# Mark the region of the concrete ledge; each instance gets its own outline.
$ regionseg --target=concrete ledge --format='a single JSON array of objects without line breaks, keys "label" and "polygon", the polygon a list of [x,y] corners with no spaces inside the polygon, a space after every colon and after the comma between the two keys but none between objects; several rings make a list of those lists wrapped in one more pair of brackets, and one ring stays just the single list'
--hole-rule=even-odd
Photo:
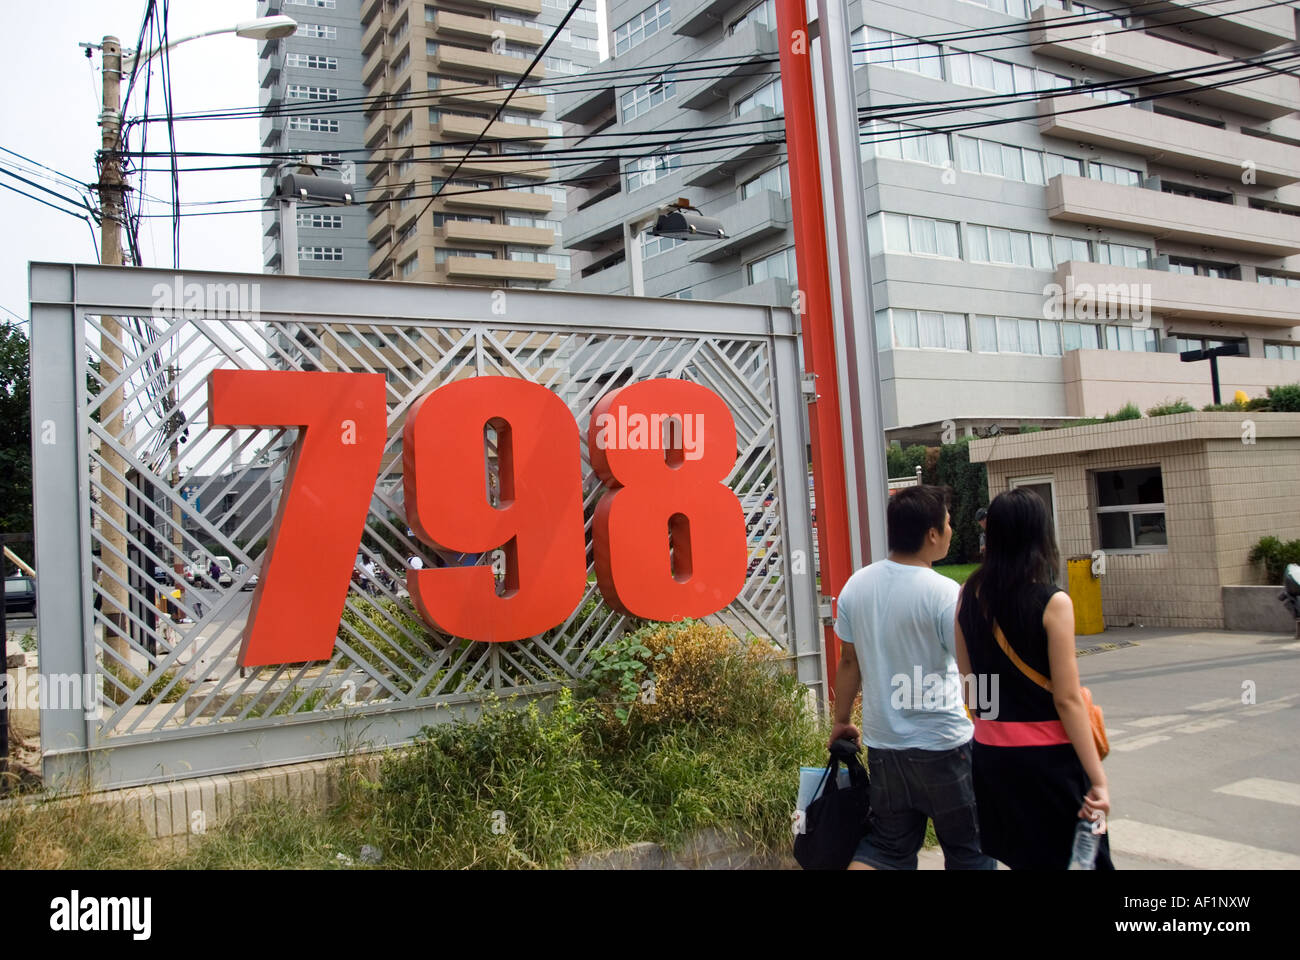
[{"label": "concrete ledge", "polygon": [[1237,585],[1228,586],[1221,587],[1225,630],[1295,634],[1297,630],[1296,619],[1278,598],[1283,589],[1279,586]]},{"label": "concrete ledge", "polygon": [[583,870],[687,870],[800,869],[790,853],[762,856],[758,855],[743,835],[714,828],[705,828],[690,835],[680,849],[675,852],[658,843],[644,842],[613,850],[589,854],[570,863],[570,869]]}]

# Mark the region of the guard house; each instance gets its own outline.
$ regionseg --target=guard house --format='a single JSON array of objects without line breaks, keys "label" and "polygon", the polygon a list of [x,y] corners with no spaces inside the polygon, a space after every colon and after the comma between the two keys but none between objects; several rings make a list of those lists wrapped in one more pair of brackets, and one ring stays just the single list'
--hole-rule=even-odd
[{"label": "guard house", "polygon": [[[1300,537],[1300,413],[1198,412],[973,440],[970,459],[987,464],[989,495],[1027,485],[1048,502],[1063,560],[1104,550],[1103,611],[1108,626],[1234,627],[1225,621],[1224,588],[1263,584],[1263,570],[1247,561],[1253,544],[1267,534],[1286,540]],[[1267,603],[1271,594],[1256,590],[1252,604]],[[1231,606],[1240,598],[1229,590]]]}]

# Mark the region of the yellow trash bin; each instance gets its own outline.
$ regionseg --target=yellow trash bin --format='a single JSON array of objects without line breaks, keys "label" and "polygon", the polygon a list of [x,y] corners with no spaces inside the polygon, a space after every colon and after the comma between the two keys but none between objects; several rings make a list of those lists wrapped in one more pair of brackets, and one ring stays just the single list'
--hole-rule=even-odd
[{"label": "yellow trash bin", "polygon": [[1074,609],[1076,635],[1092,635],[1104,632],[1105,628],[1103,615],[1100,578],[1094,576],[1092,572],[1092,558],[1088,556],[1071,558],[1067,560],[1068,580],[1068,590]]}]

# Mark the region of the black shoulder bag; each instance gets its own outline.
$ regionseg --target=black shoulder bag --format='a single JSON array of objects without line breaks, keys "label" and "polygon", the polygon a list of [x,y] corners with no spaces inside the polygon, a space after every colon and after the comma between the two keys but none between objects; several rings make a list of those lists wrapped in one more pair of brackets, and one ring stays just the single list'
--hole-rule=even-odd
[{"label": "black shoulder bag", "polygon": [[[868,774],[858,757],[860,748],[850,741],[840,738],[831,745],[830,758],[823,776],[820,795],[810,804],[805,812],[801,831],[795,836],[794,855],[801,867],[810,870],[842,870],[847,868],[867,828],[870,811]],[[849,773],[849,786],[844,788],[839,787],[839,766],[843,761]]]}]

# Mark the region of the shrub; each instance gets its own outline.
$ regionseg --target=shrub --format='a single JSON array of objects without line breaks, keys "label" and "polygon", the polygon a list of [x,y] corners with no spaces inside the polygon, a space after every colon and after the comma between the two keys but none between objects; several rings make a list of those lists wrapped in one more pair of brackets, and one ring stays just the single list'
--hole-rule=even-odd
[{"label": "shrub", "polygon": [[1300,383],[1290,385],[1269,387],[1267,393],[1269,408],[1274,412],[1300,412]]},{"label": "shrub", "polygon": [[925,467],[927,448],[919,443],[905,448],[891,444],[886,448],[887,466],[888,477],[895,478],[910,477],[915,476],[917,466]]},{"label": "shrub", "polygon": [[1247,409],[1246,404],[1241,404],[1234,402],[1233,403],[1207,404],[1202,408],[1203,412],[1241,412]]},{"label": "shrub", "polygon": [[969,438],[964,438],[959,442],[940,447],[935,482],[952,488],[950,508],[953,535],[949,553],[942,563],[974,562],[979,560],[979,529],[974,519],[975,512],[989,503],[987,472],[983,463],[971,463],[969,455]]},{"label": "shrub", "polygon": [[1248,558],[1250,564],[1259,563],[1264,566],[1266,578],[1272,583],[1280,583],[1286,566],[1291,563],[1300,563],[1300,538],[1285,543],[1275,536],[1267,536],[1260,539],[1252,549]]},{"label": "shrub", "polygon": [[1092,417],[1078,419],[1065,424],[1066,428],[1086,425],[1140,419],[1142,415],[1136,404],[1129,402],[1114,413],[1108,413],[1100,418]]},{"label": "shrub", "polygon": [[1179,398],[1154,406],[1146,411],[1147,417],[1154,417],[1195,412],[1195,408],[1183,398]]}]

